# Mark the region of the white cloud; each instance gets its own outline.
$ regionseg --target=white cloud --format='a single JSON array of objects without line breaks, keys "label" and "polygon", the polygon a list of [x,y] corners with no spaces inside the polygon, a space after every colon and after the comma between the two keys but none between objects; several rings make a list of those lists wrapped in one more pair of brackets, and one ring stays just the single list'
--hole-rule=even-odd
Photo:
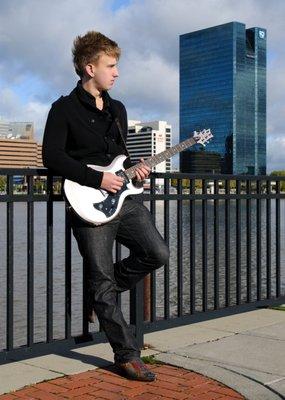
[{"label": "white cloud", "polygon": [[35,130],[35,139],[41,142],[42,131],[38,131],[38,127],[43,127],[46,119],[49,108],[49,104],[44,104],[39,102],[31,101],[24,104],[21,103],[21,99],[12,91],[9,88],[5,87],[2,89],[0,89],[0,115],[3,119],[7,119],[9,121],[21,121],[26,122],[30,121],[34,122]]},{"label": "white cloud", "polygon": [[267,142],[267,155],[271,168],[271,170],[284,170],[285,142],[285,135],[282,136],[284,137],[271,137]]}]

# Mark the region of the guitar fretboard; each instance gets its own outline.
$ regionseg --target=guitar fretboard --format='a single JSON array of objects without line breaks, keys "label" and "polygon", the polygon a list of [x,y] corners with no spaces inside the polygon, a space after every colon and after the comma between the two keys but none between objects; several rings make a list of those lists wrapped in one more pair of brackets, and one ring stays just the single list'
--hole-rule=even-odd
[{"label": "guitar fretboard", "polygon": [[[146,165],[150,167],[151,168],[171,157],[176,154],[188,148],[197,143],[195,139],[195,138],[192,137],[182,142],[154,156],[150,157],[144,161]],[[143,166],[143,163],[139,163],[125,170],[125,173],[129,179],[136,177],[135,169],[138,167]]]}]

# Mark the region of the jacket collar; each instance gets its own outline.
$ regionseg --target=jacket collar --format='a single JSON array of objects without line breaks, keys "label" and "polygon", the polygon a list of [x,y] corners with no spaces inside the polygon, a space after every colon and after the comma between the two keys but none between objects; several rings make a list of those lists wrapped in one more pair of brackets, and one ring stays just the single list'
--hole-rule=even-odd
[{"label": "jacket collar", "polygon": [[83,85],[82,84],[82,79],[78,80],[75,90],[80,100],[86,103],[91,106],[97,111],[100,113],[104,111],[106,109],[110,109],[110,97],[107,91],[103,89],[102,93],[103,103],[104,105],[102,110],[99,110],[96,106],[95,98],[91,93],[84,89]]}]

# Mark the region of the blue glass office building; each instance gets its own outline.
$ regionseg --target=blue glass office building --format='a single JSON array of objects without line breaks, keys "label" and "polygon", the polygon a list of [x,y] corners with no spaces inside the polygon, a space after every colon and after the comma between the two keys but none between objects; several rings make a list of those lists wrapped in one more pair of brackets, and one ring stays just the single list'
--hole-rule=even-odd
[{"label": "blue glass office building", "polygon": [[[185,34],[180,35],[180,142],[192,135],[193,131],[210,128],[214,137],[205,149],[205,157],[208,151],[218,153],[221,159],[221,173],[246,174],[266,174],[266,30],[258,27],[246,29],[244,24],[236,21],[225,24]],[[200,151],[198,144],[180,154],[180,170],[187,172],[187,158],[191,157],[190,152]]]}]

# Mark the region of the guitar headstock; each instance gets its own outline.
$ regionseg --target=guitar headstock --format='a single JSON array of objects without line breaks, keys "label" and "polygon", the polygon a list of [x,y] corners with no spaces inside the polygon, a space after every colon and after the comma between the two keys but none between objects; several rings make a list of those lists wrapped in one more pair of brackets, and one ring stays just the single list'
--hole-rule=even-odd
[{"label": "guitar headstock", "polygon": [[194,131],[193,137],[196,141],[196,143],[200,143],[201,144],[204,146],[208,143],[213,136],[210,129],[202,129],[204,130],[197,132],[198,131]]}]

